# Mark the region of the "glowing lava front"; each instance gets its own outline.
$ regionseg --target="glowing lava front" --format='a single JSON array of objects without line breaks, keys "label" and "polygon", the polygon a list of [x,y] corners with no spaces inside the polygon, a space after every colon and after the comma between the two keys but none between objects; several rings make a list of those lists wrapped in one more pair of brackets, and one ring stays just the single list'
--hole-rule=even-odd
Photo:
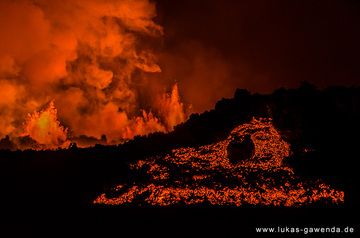
[{"label": "glowing lava front", "polygon": [[121,184],[97,197],[94,202],[95,204],[116,205],[143,205],[160,206],[183,205],[194,205],[198,204],[234,206],[249,205],[282,206],[301,206],[317,202],[334,203],[344,203],[344,192],[333,188],[319,180],[315,181],[306,181],[295,174],[292,168],[284,164],[283,160],[290,154],[289,144],[284,141],[274,127],[270,119],[254,119],[249,123],[241,125],[233,130],[227,139],[216,143],[199,147],[179,148],[164,156],[153,157],[131,165],[135,176],[144,173],[141,177],[147,179],[139,179],[132,184]]}]

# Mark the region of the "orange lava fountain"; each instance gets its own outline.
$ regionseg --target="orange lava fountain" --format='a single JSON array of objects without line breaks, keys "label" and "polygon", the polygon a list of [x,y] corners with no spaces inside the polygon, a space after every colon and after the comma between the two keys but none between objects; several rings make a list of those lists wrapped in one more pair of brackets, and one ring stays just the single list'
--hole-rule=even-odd
[{"label": "orange lava fountain", "polygon": [[29,114],[24,125],[24,131],[22,136],[29,136],[37,142],[42,145],[44,145],[48,148],[66,147],[70,144],[67,138],[68,129],[61,126],[58,120],[57,111],[52,100],[48,105],[48,107],[40,111],[37,111],[32,114]]},{"label": "orange lava fountain", "polygon": [[[28,136],[44,147],[63,146],[68,137],[86,147],[105,142],[100,140],[105,137],[107,143],[120,143],[137,135],[144,135],[158,131],[168,131],[186,119],[186,115],[177,86],[173,81],[162,79],[157,53],[164,29],[154,21],[156,14],[155,2],[148,0],[76,0],[31,0],[1,0],[0,5],[0,95],[0,139],[7,136],[15,142],[22,136]],[[50,98],[56,100],[56,110],[52,103],[48,109],[37,112],[40,107],[48,103]],[[25,131],[22,135],[19,129],[27,114],[34,112],[26,121]],[[67,131],[57,122],[57,118],[70,129],[71,135],[67,136]],[[173,87],[171,94],[166,94],[165,89]]]}]

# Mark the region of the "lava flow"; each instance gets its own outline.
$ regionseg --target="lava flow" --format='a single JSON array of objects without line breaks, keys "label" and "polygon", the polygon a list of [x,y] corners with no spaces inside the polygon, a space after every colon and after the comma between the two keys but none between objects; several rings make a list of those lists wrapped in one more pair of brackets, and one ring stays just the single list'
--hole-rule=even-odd
[{"label": "lava flow", "polygon": [[131,165],[135,181],[131,184],[121,184],[95,198],[94,204],[117,205],[143,205],[160,206],[183,205],[196,205],[203,204],[211,205],[240,206],[245,205],[298,206],[307,205],[318,202],[333,203],[344,203],[344,192],[333,188],[319,180],[313,181],[306,181],[295,174],[292,168],[284,164],[284,159],[289,156],[290,150],[289,144],[284,141],[274,127],[270,119],[254,119],[249,123],[236,127],[226,139],[217,143],[196,147],[174,149],[171,153],[164,156],[159,156],[140,161]]}]

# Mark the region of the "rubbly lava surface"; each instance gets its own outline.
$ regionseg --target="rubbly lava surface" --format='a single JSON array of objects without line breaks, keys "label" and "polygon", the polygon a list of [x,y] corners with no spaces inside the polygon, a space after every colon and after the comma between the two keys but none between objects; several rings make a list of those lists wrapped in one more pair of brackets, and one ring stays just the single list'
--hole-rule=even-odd
[{"label": "rubbly lava surface", "polygon": [[157,206],[190,205],[237,206],[248,205],[275,206],[300,206],[320,202],[332,204],[339,204],[344,202],[344,192],[333,188],[319,180],[308,181],[296,175],[292,168],[283,163],[284,159],[290,154],[290,145],[284,141],[274,127],[270,119],[253,119],[250,123],[244,124],[235,128],[225,140],[205,146],[174,149],[171,153],[162,156],[158,156],[139,161],[131,165],[134,181],[128,184],[121,184],[102,194],[94,200],[94,204],[115,205],[144,205]]}]

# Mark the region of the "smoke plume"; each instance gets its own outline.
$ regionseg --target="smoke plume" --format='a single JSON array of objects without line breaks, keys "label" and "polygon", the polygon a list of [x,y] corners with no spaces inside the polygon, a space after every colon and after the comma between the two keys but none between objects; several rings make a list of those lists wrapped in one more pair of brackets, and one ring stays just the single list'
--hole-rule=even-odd
[{"label": "smoke plume", "polygon": [[[184,107],[180,100],[177,85],[173,86],[170,95],[166,94],[171,85],[158,83],[155,76],[162,71],[158,64],[154,44],[163,36],[163,29],[152,20],[156,15],[155,5],[147,0],[77,0],[2,0],[0,7],[0,136],[10,135],[12,137],[27,135],[41,144],[58,145],[67,140],[65,136],[76,137],[82,135],[98,138],[105,134],[109,141],[117,141],[157,131],[171,130],[175,124],[182,122],[185,118]],[[155,87],[143,87],[150,84],[159,85]],[[59,119],[61,125],[53,121]]]}]

